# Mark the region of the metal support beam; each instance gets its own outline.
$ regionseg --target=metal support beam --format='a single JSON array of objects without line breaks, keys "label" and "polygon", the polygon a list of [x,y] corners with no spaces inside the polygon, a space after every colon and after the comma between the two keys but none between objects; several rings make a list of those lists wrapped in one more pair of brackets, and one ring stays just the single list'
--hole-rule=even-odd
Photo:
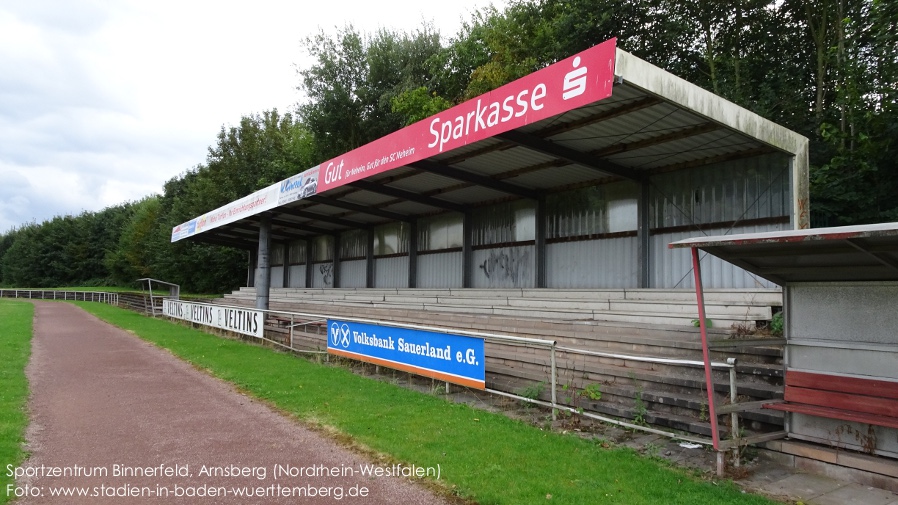
[{"label": "metal support beam", "polygon": [[292,208],[284,208],[283,207],[275,209],[275,212],[288,215],[305,218],[311,220],[340,225],[352,229],[364,229],[369,227],[370,225],[366,223],[310,212]]},{"label": "metal support beam", "polygon": [[412,220],[409,224],[409,253],[408,276],[408,288],[417,288],[417,276],[418,228],[416,220]]},{"label": "metal support beam", "polygon": [[372,215],[393,221],[408,222],[413,218],[409,216],[379,209],[377,208],[317,195],[306,197],[304,200],[324,205],[327,205],[364,214]]},{"label": "metal support beam", "polygon": [[[240,236],[245,236],[247,240],[253,240],[255,241],[258,235],[258,227],[249,222],[234,222],[222,228],[232,234]],[[272,230],[268,233],[272,240],[292,240],[306,236],[307,235],[298,235],[286,233],[279,231]],[[206,232],[206,234],[214,233],[219,230],[211,230],[210,232]]]},{"label": "metal support beam", "polygon": [[708,410],[711,426],[713,446],[715,450],[720,450],[720,442],[714,393],[714,384],[712,374],[712,367],[708,342],[706,318],[703,289],[699,251],[697,248],[691,248],[694,280],[702,345],[703,357],[705,376],[705,385],[708,402]]},{"label": "metal support beam", "polygon": [[255,272],[257,255],[257,251],[250,250],[248,253],[247,285],[247,287],[255,287]]},{"label": "metal support beam", "polygon": [[502,192],[530,199],[536,199],[540,196],[537,191],[488,177],[458,169],[444,164],[424,160],[407,165],[416,169],[443,176],[457,180],[470,183]]},{"label": "metal support beam", "polygon": [[290,268],[288,259],[290,255],[290,243],[283,243],[282,246],[284,249],[282,267],[283,268],[282,275],[282,287],[285,288],[289,287],[289,274]]},{"label": "metal support beam", "polygon": [[256,308],[260,310],[269,310],[270,281],[270,266],[271,224],[269,215],[264,214],[260,216],[259,231],[258,258],[258,267],[256,277]]},{"label": "metal support beam", "polygon": [[462,288],[471,288],[473,284],[473,252],[472,248],[473,236],[473,217],[471,212],[465,212],[463,222],[463,271]]},{"label": "metal support beam", "polygon": [[898,263],[887,254],[876,252],[871,250],[863,239],[846,239],[847,243],[858,250],[864,253],[881,264],[894,270],[898,270]]},{"label": "metal support beam", "polygon": [[510,131],[495,136],[520,146],[572,162],[598,171],[611,176],[616,176],[631,180],[639,180],[639,174],[633,170],[595,157],[587,153],[580,152],[530,134],[523,133],[519,131]]},{"label": "metal support beam", "polygon": [[305,258],[305,288],[311,288],[313,283],[313,278],[312,255],[313,254],[312,247],[313,243],[310,239],[306,239],[305,242],[306,251]]},{"label": "metal support beam", "polygon": [[375,288],[375,269],[374,246],[375,233],[373,228],[369,228],[367,236],[366,261],[366,288]]},{"label": "metal support beam", "polygon": [[220,236],[216,237],[199,234],[186,239],[196,243],[200,243],[246,250],[255,250],[257,247],[256,241],[252,239],[252,241],[235,237],[230,237]]},{"label": "metal support beam", "polygon": [[364,180],[353,182],[347,185],[355,188],[400,199],[419,203],[441,209],[463,212],[466,210],[466,206],[426,196],[418,193],[384,185],[374,183]]},{"label": "metal support beam", "polygon": [[332,256],[333,260],[332,267],[333,268],[332,275],[333,283],[332,287],[336,288],[340,287],[340,254],[341,250],[340,245],[340,234],[334,234],[332,244]]},{"label": "metal support beam", "polygon": [[543,194],[537,201],[535,220],[535,231],[536,235],[535,240],[535,248],[536,288],[547,288],[547,247],[546,243],[547,227],[547,209],[546,198]]},{"label": "metal support beam", "polygon": [[651,250],[649,209],[650,203],[651,187],[647,178],[639,182],[639,197],[637,203],[637,237],[638,259],[638,288],[651,288]]},{"label": "metal support beam", "polygon": [[[282,227],[291,230],[296,230],[310,232],[316,234],[326,234],[333,233],[333,230],[326,229],[313,226],[302,223],[298,223],[279,219],[271,219],[271,225]],[[282,231],[277,232],[291,239],[300,238],[304,236],[295,235]]]}]

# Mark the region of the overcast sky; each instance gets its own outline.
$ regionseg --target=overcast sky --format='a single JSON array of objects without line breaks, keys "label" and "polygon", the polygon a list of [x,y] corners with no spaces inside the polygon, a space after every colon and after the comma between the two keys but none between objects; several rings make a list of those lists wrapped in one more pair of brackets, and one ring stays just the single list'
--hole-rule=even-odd
[{"label": "overcast sky", "polygon": [[209,0],[25,0],[0,2],[0,234],[30,221],[42,222],[55,216],[93,211],[160,192],[165,181],[203,162],[222,125],[237,124],[241,116],[275,108],[288,112],[298,101],[296,66],[309,63],[300,41],[322,29],[331,34],[350,23],[364,33],[372,33],[380,27],[409,32],[431,21],[446,38],[454,35],[471,13],[491,4],[501,6],[502,0],[411,1],[333,0],[325,2],[302,2],[294,0],[213,1]]}]

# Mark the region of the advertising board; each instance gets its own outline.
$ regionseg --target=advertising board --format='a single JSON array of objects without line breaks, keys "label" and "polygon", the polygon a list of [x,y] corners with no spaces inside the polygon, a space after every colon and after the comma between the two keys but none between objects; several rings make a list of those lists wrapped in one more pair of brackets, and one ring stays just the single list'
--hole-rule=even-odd
[{"label": "advertising board", "polygon": [[170,317],[239,333],[259,338],[263,338],[264,317],[262,312],[258,311],[240,308],[224,307],[165,299],[163,303],[163,314]]},{"label": "advertising board", "polygon": [[405,371],[477,389],[485,389],[485,374],[484,341],[480,338],[459,335],[328,319],[328,353]]}]

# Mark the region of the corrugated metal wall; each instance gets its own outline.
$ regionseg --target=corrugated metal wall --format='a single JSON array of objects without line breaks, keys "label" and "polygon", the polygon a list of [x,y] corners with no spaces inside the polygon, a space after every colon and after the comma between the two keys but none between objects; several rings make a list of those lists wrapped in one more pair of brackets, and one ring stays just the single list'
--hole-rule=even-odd
[{"label": "corrugated metal wall", "polygon": [[344,288],[361,288],[366,287],[366,276],[367,260],[351,260],[349,261],[342,261],[339,263],[340,271],[340,283],[339,287]]},{"label": "corrugated metal wall", "polygon": [[[659,288],[694,288],[691,253],[689,248],[669,249],[668,243],[700,235],[701,233],[693,231],[657,234],[651,237],[652,287]],[[713,256],[702,254],[701,261],[704,288],[773,288],[777,285],[752,275],[738,267]],[[712,229],[704,231],[709,236],[716,235],[750,233],[784,230],[789,227],[785,224]]]},{"label": "corrugated metal wall", "polygon": [[572,190],[552,195],[547,198],[547,239],[581,237],[637,230],[637,200],[639,189],[636,183],[627,181]]},{"label": "corrugated metal wall", "polygon": [[[788,159],[785,155],[773,154],[657,175],[651,178],[650,225],[652,229],[650,258],[653,288],[694,288],[690,251],[686,249],[669,250],[668,243],[691,237],[763,232],[789,229],[788,217],[790,208]],[[702,261],[703,280],[705,288],[739,288],[776,287],[772,283],[756,277],[733,265],[708,255]],[[747,220],[767,220],[767,223],[739,224]],[[718,227],[697,227],[717,222]],[[663,228],[682,227],[668,232]]]},{"label": "corrugated metal wall", "polygon": [[283,284],[284,266],[272,266],[270,269],[270,288],[280,288],[284,287]]},{"label": "corrugated metal wall", "polygon": [[408,288],[408,282],[409,256],[399,257],[379,258],[375,259],[375,287],[380,288]]},{"label": "corrugated metal wall", "polygon": [[339,246],[340,249],[339,254],[340,259],[353,259],[362,258],[367,255],[368,243],[368,234],[366,230],[352,230],[340,233]]},{"label": "corrugated metal wall", "polygon": [[312,274],[312,287],[317,288],[330,288],[334,287],[333,278],[333,265],[332,261],[327,263],[316,263],[312,264],[313,271]]},{"label": "corrugated metal wall", "polygon": [[547,287],[552,288],[635,288],[638,284],[638,253],[636,236],[619,238],[553,243],[547,245]]},{"label": "corrugated metal wall", "polygon": [[473,260],[475,267],[472,278],[473,288],[530,288],[535,287],[535,246],[512,246],[496,248],[473,250]]},{"label": "corrugated metal wall", "polygon": [[[693,283],[689,250],[668,250],[668,243],[693,236],[775,231],[789,228],[790,202],[789,158],[779,153],[659,174],[650,179],[649,223],[651,227],[649,261],[651,287],[663,288],[691,288]],[[547,199],[547,286],[553,288],[630,288],[638,286],[639,259],[638,240],[631,236],[637,228],[637,204],[640,186],[633,182],[616,182],[549,195]],[[479,288],[536,287],[535,203],[525,199],[474,209],[472,219],[472,285]],[[418,247],[418,288],[456,288],[463,284],[462,252],[430,252],[462,247],[464,217],[456,212],[418,219]],[[279,262],[291,265],[290,285],[303,287],[306,258],[313,260],[313,287],[333,287],[332,264],[320,262],[332,259],[332,236],[313,237],[309,251],[303,241],[297,241],[286,251],[273,246],[272,287],[279,287],[283,281]],[[340,233],[339,246],[341,287],[365,287],[368,231],[353,230]],[[705,287],[724,288],[774,287],[770,283],[756,278],[727,263],[707,257],[703,264]],[[374,253],[381,256],[408,252],[410,228],[406,223],[391,223],[374,228]],[[374,284],[379,287],[406,287],[408,283],[408,256],[376,259]]]},{"label": "corrugated metal wall", "polygon": [[304,288],[306,280],[306,265],[291,265],[289,268],[289,287],[300,287]]},{"label": "corrugated metal wall", "polygon": [[460,288],[463,284],[462,269],[463,259],[463,255],[461,251],[456,252],[438,253],[419,255],[417,268],[418,278],[417,284],[419,288]]},{"label": "corrugated metal wall", "polygon": [[703,167],[660,174],[651,178],[650,224],[653,229],[658,228],[693,225],[699,223],[714,223],[788,216],[790,207],[788,158],[783,155],[772,154]]}]

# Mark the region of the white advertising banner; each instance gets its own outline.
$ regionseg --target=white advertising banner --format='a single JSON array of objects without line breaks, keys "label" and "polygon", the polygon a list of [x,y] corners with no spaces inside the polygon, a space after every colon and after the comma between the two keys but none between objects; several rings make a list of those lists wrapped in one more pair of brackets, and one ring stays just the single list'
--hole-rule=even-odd
[{"label": "white advertising banner", "polygon": [[259,338],[263,338],[264,316],[261,311],[240,308],[224,307],[173,300],[163,300],[163,312],[166,316],[243,334]]}]

